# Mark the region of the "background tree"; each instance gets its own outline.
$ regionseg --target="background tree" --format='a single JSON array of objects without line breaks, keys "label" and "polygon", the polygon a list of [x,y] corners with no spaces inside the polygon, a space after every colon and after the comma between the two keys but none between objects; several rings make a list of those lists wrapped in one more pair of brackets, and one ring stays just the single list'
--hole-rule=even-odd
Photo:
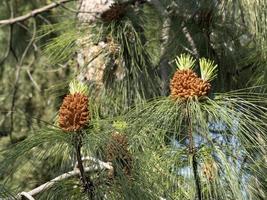
[{"label": "background tree", "polygon": [[[152,199],[160,198],[173,199],[232,199],[264,199],[266,195],[266,179],[263,175],[266,170],[266,112],[265,84],[267,79],[266,62],[266,1],[188,1],[160,0],[142,1],[138,0],[128,1],[72,0],[52,1],[19,1],[12,0],[1,2],[1,56],[0,75],[2,86],[0,90],[1,113],[0,124],[0,144],[1,176],[5,189],[0,188],[3,198],[10,195],[5,188],[10,188],[18,199],[24,196],[28,198],[61,199],[99,198]],[[209,103],[217,108],[207,106],[203,108],[194,101],[189,101],[187,107],[193,117],[194,128],[191,132],[197,138],[198,154],[188,154],[187,117],[175,112],[182,108],[179,104],[171,108],[171,101],[149,101],[153,98],[166,99],[170,94],[170,81],[176,71],[175,57],[185,52],[191,54],[195,60],[195,73],[203,72],[200,61],[203,56],[215,61],[218,70],[217,77],[211,84],[211,94],[222,92],[219,96],[211,95]],[[89,105],[88,110],[90,117],[86,118],[86,126],[81,126],[83,120],[79,119],[81,130],[64,128],[72,124],[65,119],[74,119],[76,115],[68,114],[84,107],[73,91],[87,95]],[[200,128],[211,134],[212,146],[202,140],[197,133]],[[56,181],[46,187],[42,184],[56,177]],[[210,184],[210,179],[219,174],[216,184]],[[215,113],[220,111],[218,105],[224,105],[221,117]],[[234,162],[236,167],[231,171],[228,162]],[[81,90],[86,84],[88,88],[84,94]],[[242,129],[240,133],[234,130],[237,126]],[[207,118],[202,109],[212,116]],[[257,119],[253,124],[252,115]],[[20,142],[13,147],[9,144]],[[242,90],[249,86],[252,90]],[[73,109],[67,105],[78,106]],[[80,175],[81,182],[75,177]],[[62,106],[65,114],[62,118]],[[219,140],[220,146],[214,145]],[[31,191],[24,194],[20,191]]]}]

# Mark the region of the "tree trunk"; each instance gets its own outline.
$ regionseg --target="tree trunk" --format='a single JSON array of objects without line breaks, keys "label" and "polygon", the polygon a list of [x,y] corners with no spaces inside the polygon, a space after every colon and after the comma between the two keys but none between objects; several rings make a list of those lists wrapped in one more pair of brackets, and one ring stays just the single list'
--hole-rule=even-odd
[{"label": "tree trunk", "polygon": [[[126,18],[119,21],[120,18],[110,20],[117,20],[122,24],[118,23],[123,29],[114,30],[115,35],[103,34],[105,38],[101,38],[101,32],[99,40],[95,33],[89,32],[77,42],[79,46],[79,52],[77,52],[77,58],[79,74],[77,80],[85,82],[90,86],[90,93],[98,103],[105,99],[103,104],[108,106],[101,106],[105,113],[110,111],[114,114],[123,110],[127,110],[134,102],[138,104],[147,99],[158,96],[161,90],[160,82],[157,78],[158,72],[151,60],[148,51],[144,48],[147,40],[143,33],[142,21],[136,15],[136,20],[140,20],[139,24],[134,22],[126,13]],[[108,21],[105,20],[101,14],[110,9],[110,7],[114,2],[114,0],[97,1],[91,0],[81,0],[79,6],[79,13],[77,16],[80,23],[79,28],[84,27],[90,31],[90,27],[95,26],[97,21],[103,20],[103,26],[108,25]],[[120,5],[128,9],[137,15],[139,5],[140,9],[144,2],[152,5],[160,11],[158,12],[163,12],[164,10],[159,1],[152,1],[130,0]],[[169,64],[164,61],[165,68],[160,71],[162,78],[167,79],[168,73],[166,66]],[[124,23],[129,19],[130,25]],[[106,101],[107,97],[113,101]],[[163,87],[167,88],[166,83]],[[98,39],[93,40],[94,37]],[[115,11],[111,9],[110,11]],[[117,37],[119,35],[122,37]]]},{"label": "tree trunk", "polygon": [[[80,47],[77,53],[77,60],[80,72],[78,79],[85,82],[92,83],[98,86],[103,86],[103,78],[105,66],[105,58],[101,51],[107,46],[105,42],[101,41],[97,43],[92,43],[90,40],[90,33],[86,37],[79,39],[78,43]],[[79,13],[77,16],[79,21],[82,26],[89,26],[96,21],[96,19],[100,17],[101,13],[109,9],[110,5],[114,4],[114,0],[80,0],[78,7]]]}]

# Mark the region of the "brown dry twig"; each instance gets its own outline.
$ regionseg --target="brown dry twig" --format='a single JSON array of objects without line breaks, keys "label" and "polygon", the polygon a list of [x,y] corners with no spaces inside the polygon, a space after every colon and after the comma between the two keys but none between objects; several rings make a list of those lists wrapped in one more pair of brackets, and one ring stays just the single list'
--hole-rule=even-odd
[{"label": "brown dry twig", "polygon": [[14,18],[4,20],[0,20],[0,25],[8,25],[23,21],[24,21],[28,19],[36,16],[37,15],[59,6],[62,4],[70,2],[75,0],[60,0],[62,1],[54,2],[41,8],[36,9],[22,16],[21,16]]}]

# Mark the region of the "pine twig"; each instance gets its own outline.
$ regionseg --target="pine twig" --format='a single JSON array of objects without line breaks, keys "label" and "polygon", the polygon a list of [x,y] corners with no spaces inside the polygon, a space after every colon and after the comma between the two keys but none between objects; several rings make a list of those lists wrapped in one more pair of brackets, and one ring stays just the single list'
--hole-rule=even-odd
[{"label": "pine twig", "polygon": [[84,168],[82,161],[81,152],[81,141],[78,141],[78,143],[76,147],[77,164],[77,167],[79,170],[80,177],[83,184],[83,186],[85,190],[88,194],[91,200],[94,196],[94,184],[90,177],[86,177],[85,171]]},{"label": "pine twig", "polygon": [[194,177],[196,189],[197,191],[198,200],[202,200],[201,190],[201,186],[200,179],[198,173],[198,164],[197,162],[195,149],[194,140],[193,136],[192,123],[190,119],[190,116],[188,115],[188,127],[189,145],[189,153],[192,157],[192,164]]},{"label": "pine twig", "polygon": [[202,200],[201,190],[201,186],[200,181],[198,174],[198,165],[196,157],[196,156],[195,152],[192,156],[192,160],[193,170],[195,182],[197,191],[198,199],[198,200]]}]

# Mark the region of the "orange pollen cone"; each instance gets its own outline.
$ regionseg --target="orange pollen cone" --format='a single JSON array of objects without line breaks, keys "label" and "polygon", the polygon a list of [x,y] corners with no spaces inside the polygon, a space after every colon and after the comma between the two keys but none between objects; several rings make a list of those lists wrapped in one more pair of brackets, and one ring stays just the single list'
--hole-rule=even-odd
[{"label": "orange pollen cone", "polygon": [[76,94],[70,94],[65,97],[59,111],[59,125],[63,130],[68,131],[77,131],[83,128],[87,123],[90,117],[90,115],[88,109],[88,97],[85,95],[78,93],[74,93]]},{"label": "orange pollen cone", "polygon": [[186,99],[190,97],[196,96],[199,97],[206,96],[210,90],[212,88],[211,87],[210,83],[205,81],[198,77],[196,73],[189,69],[187,70],[177,70],[174,75],[170,83],[171,97],[174,99],[183,98],[181,99]]}]

